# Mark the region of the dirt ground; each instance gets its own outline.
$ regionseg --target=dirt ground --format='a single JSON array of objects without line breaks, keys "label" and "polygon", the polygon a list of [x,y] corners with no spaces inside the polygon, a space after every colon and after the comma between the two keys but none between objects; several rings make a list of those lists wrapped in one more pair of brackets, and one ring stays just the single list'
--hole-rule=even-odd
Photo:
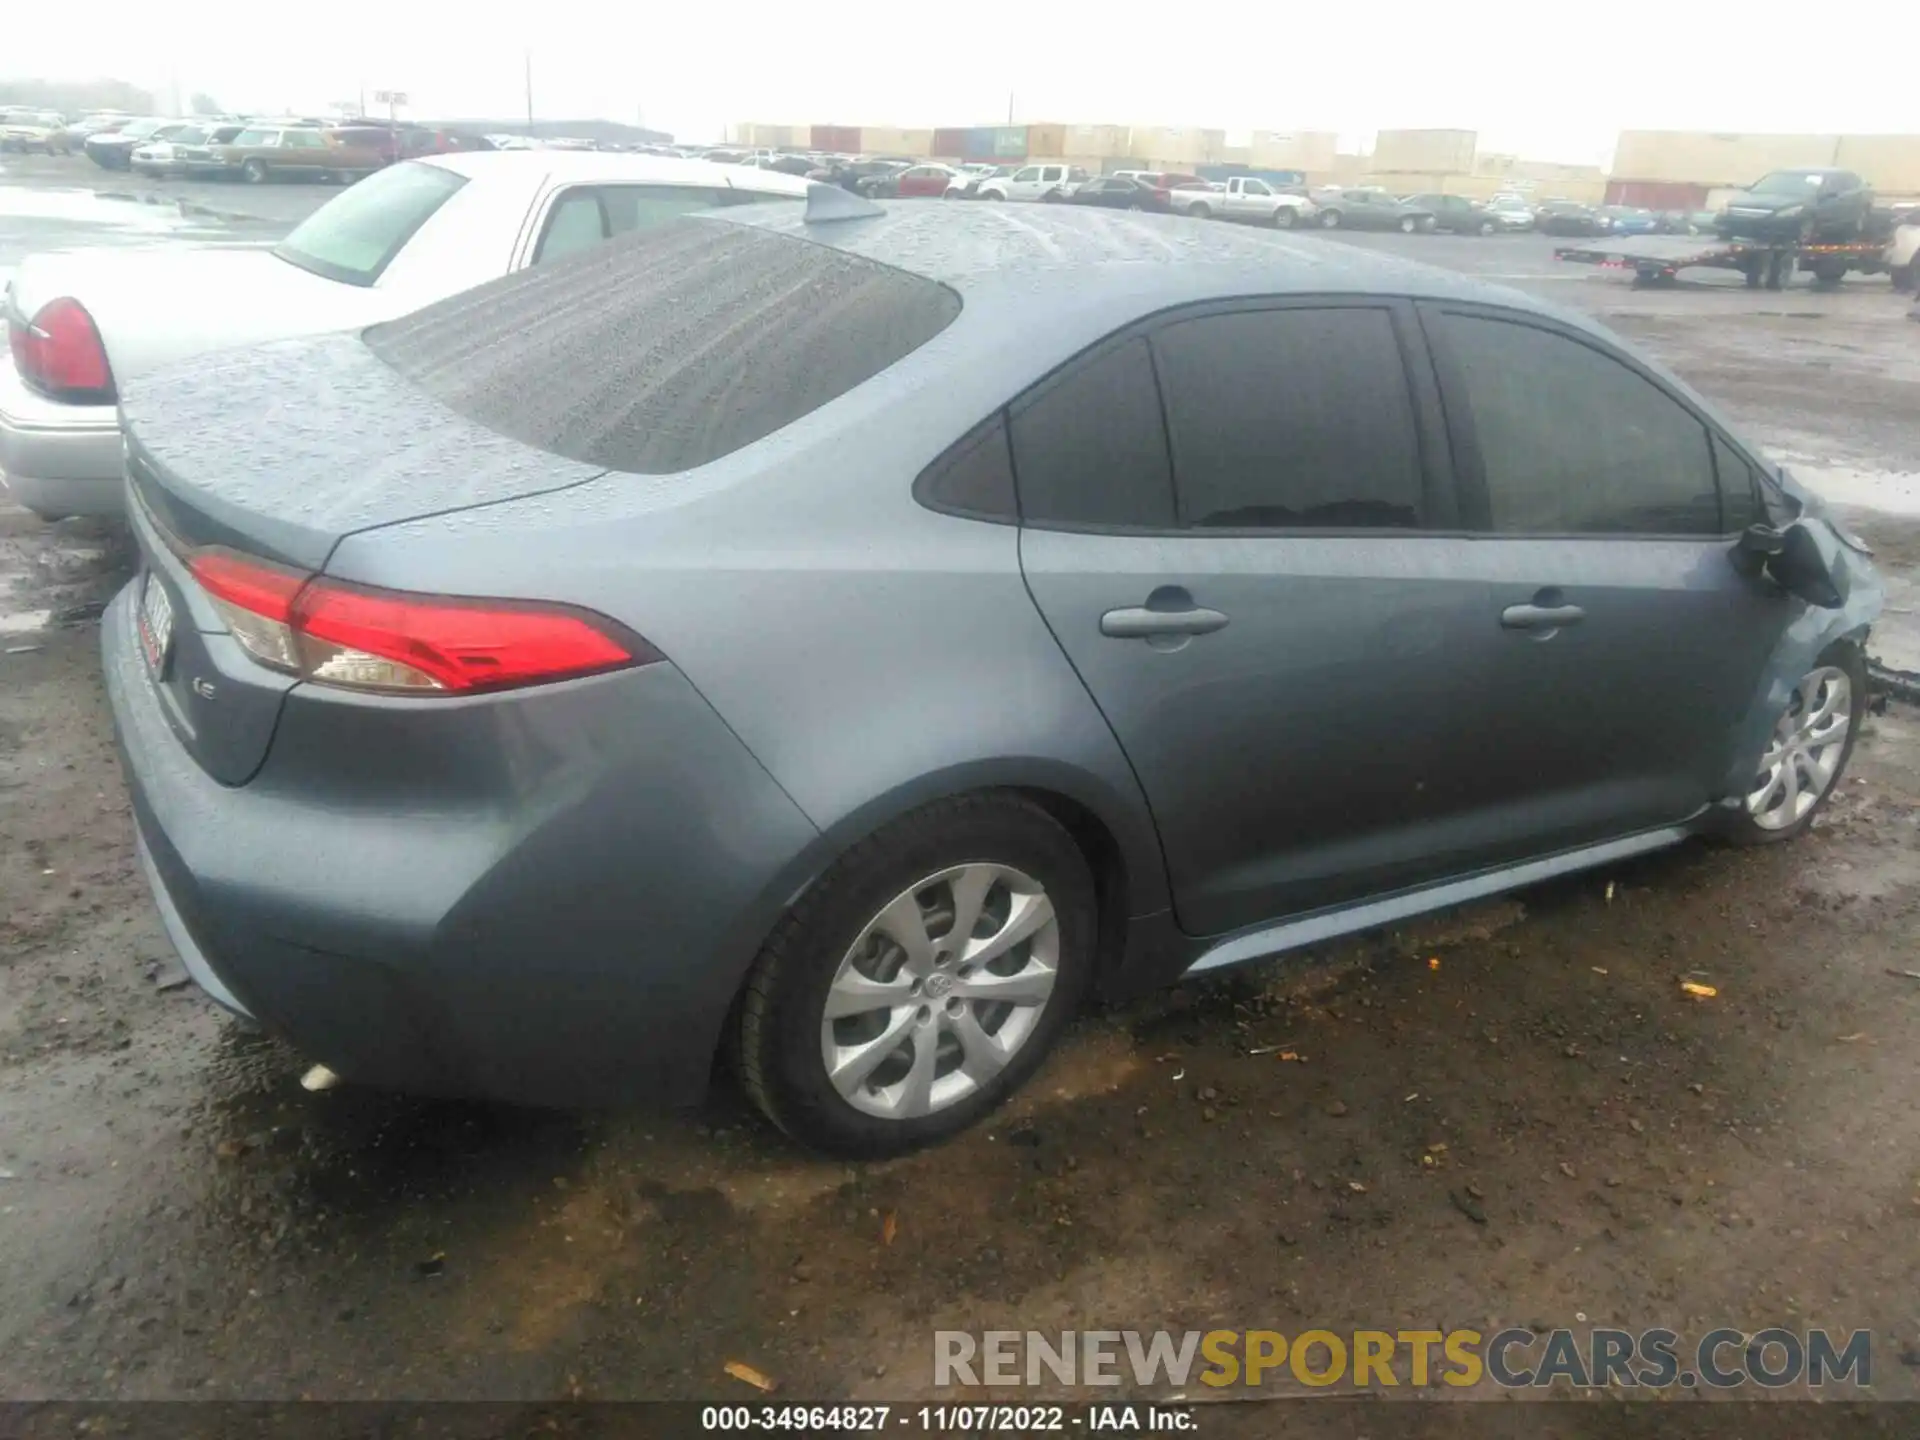
[{"label": "dirt ground", "polygon": [[[1083,1019],[1036,1083],[991,1124],[941,1149],[894,1163],[848,1166],[805,1158],[749,1115],[724,1081],[699,1115],[555,1114],[299,1087],[302,1059],[220,1017],[179,974],[139,874],[97,666],[97,609],[127,564],[112,530],[0,510],[0,1397],[33,1398],[761,1398],[722,1369],[743,1360],[799,1398],[929,1398],[934,1329],[1394,1328],[1822,1326],[1874,1331],[1874,1396],[1920,1399],[1920,980],[1920,842],[1920,712],[1896,704],[1871,718],[1842,795],[1803,843],[1746,852],[1700,844]],[[1831,297],[1653,294],[1572,281],[1555,298],[1602,307],[1783,451],[1883,476],[1920,469],[1906,328],[1883,288]],[[1896,573],[1920,563],[1920,526],[1871,509],[1859,523]]]}]

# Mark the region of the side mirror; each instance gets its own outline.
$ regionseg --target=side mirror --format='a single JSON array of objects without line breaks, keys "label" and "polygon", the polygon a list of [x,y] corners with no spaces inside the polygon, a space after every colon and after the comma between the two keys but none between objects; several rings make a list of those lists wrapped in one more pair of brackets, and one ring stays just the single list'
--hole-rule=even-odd
[{"label": "side mirror", "polygon": [[1734,550],[1735,565],[1742,573],[1751,575],[1763,572],[1782,589],[1819,608],[1834,609],[1845,603],[1831,570],[1812,533],[1803,524],[1795,523],[1780,531],[1766,525],[1753,525],[1746,530]]}]

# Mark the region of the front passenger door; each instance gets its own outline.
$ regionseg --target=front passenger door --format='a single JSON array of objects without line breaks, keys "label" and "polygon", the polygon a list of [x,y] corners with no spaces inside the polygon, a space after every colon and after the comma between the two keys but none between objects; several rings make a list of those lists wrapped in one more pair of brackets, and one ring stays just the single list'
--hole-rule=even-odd
[{"label": "front passenger door", "polygon": [[1486,535],[1467,556],[1491,589],[1496,613],[1484,635],[1494,647],[1484,777],[1489,799],[1507,808],[1514,834],[1534,853],[1684,821],[1721,796],[1731,764],[1734,730],[1749,708],[1768,657],[1801,607],[1763,580],[1743,577],[1731,563],[1731,547],[1756,512],[1751,477],[1737,455],[1689,406],[1651,375],[1591,336],[1535,318],[1475,307],[1423,306],[1452,432],[1464,524]]}]

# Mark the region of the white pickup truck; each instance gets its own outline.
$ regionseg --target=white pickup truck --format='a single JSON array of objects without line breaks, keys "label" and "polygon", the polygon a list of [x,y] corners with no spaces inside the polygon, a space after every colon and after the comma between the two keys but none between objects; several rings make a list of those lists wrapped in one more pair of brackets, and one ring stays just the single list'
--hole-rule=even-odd
[{"label": "white pickup truck", "polygon": [[1316,208],[1307,197],[1277,189],[1267,181],[1256,177],[1235,177],[1201,187],[1184,187],[1170,191],[1170,203],[1174,212],[1198,218],[1219,218],[1268,224],[1277,228],[1291,228],[1310,219]]}]

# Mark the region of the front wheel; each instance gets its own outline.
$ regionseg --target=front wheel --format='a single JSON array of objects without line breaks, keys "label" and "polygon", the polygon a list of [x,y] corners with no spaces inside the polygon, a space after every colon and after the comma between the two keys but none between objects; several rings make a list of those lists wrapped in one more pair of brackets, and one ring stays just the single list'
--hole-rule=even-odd
[{"label": "front wheel", "polygon": [[1838,786],[1852,753],[1868,697],[1864,654],[1857,645],[1842,641],[1823,652],[1794,688],[1775,725],[1729,835],[1738,844],[1763,844],[1789,840],[1805,832]]},{"label": "front wheel", "polygon": [[1281,206],[1276,208],[1272,218],[1272,223],[1275,228],[1282,229],[1292,229],[1297,222],[1296,211],[1290,206]]},{"label": "front wheel", "polygon": [[1398,223],[1399,230],[1404,234],[1414,234],[1421,228],[1421,221],[1415,216],[1403,216]]},{"label": "front wheel", "polygon": [[1322,229],[1334,229],[1340,226],[1342,217],[1338,210],[1329,208],[1320,210],[1318,222]]},{"label": "front wheel", "polygon": [[1018,795],[991,793],[940,801],[884,827],[838,860],[781,921],[753,966],[739,1007],[738,1056],[744,1089],[770,1120],[802,1144],[845,1157],[897,1154],[959,1133],[995,1107],[1035,1072],[1069,1019],[1091,976],[1097,925],[1093,879],[1074,840],[1048,813]]},{"label": "front wheel", "polygon": [[1490,220],[1482,220],[1478,227],[1478,234],[1482,237],[1487,237],[1491,236],[1495,233],[1496,227],[1494,222]]},{"label": "front wheel", "polygon": [[242,177],[248,184],[262,184],[268,177],[268,171],[264,162],[256,158],[247,160],[242,167]]}]

